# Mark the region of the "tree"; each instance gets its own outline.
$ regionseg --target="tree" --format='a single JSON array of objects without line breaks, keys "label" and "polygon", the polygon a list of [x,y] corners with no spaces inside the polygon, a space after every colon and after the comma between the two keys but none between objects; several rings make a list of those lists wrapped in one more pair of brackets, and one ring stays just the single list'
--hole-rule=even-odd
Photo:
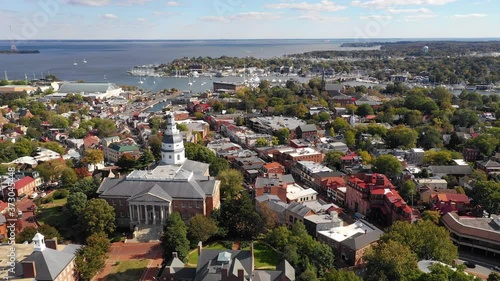
[{"label": "tree", "polygon": [[279,142],[279,144],[285,145],[289,144],[291,134],[289,129],[287,128],[281,128],[275,132],[275,136],[278,138]]},{"label": "tree", "polygon": [[422,220],[425,220],[430,221],[436,224],[436,225],[440,223],[439,222],[441,216],[440,211],[435,211],[427,210],[423,212],[421,216]]},{"label": "tree", "polygon": [[489,276],[488,277],[487,281],[500,281],[500,274],[495,272],[491,272]]},{"label": "tree", "polygon": [[50,141],[52,142],[41,143],[39,144],[43,147],[47,149],[49,149],[55,152],[60,154],[61,156],[65,154],[66,151],[65,150],[60,144]]},{"label": "tree", "polygon": [[483,155],[487,156],[491,156],[495,150],[499,143],[499,140],[493,135],[485,133],[486,134],[481,134],[475,138],[469,140],[465,143],[465,147],[471,148],[475,148],[480,151]]},{"label": "tree", "polygon": [[84,193],[87,197],[88,198],[93,198],[96,196],[96,192],[99,185],[98,182],[91,177],[85,177],[85,178],[78,180],[70,189],[72,193],[76,193],[79,192]]},{"label": "tree", "polygon": [[164,252],[163,254],[166,261],[172,258],[172,253],[177,252],[179,258],[182,260],[187,256],[189,249],[189,241],[187,237],[187,228],[179,213],[174,211],[168,218],[163,228],[163,234],[161,240]]},{"label": "tree", "polygon": [[123,154],[118,160],[116,164],[118,166],[123,170],[125,171],[129,171],[134,169],[137,165],[137,161],[135,157],[135,156],[132,155],[127,153],[128,154]]},{"label": "tree", "polygon": [[367,164],[371,164],[372,162],[372,158],[371,154],[367,151],[361,151],[363,150],[357,152],[357,154],[362,158],[363,162],[363,163]]},{"label": "tree", "polygon": [[416,142],[420,145],[419,146],[426,150],[428,150],[432,148],[439,148],[443,146],[443,141],[441,132],[435,127],[431,126],[425,126],[418,129],[419,133],[418,141]]},{"label": "tree", "polygon": [[271,230],[275,228],[278,224],[277,215],[274,211],[269,208],[268,205],[263,202],[262,203],[258,203],[260,207],[256,210],[264,221],[264,224],[266,232]]},{"label": "tree", "polygon": [[335,132],[338,133],[350,127],[350,125],[344,118],[340,117],[336,117],[332,123],[332,125],[334,129]]},{"label": "tree", "polygon": [[226,200],[221,204],[220,213],[218,219],[218,226],[227,230],[229,236],[237,239],[248,240],[255,239],[259,234],[263,232],[264,228],[263,220],[256,211],[250,199],[248,194],[243,192],[237,197],[231,200]]},{"label": "tree", "polygon": [[155,158],[150,150],[145,150],[139,158],[136,163],[136,167],[134,168],[142,170],[145,169],[150,166],[151,163],[155,162]]},{"label": "tree", "polygon": [[415,253],[420,260],[435,260],[450,264],[454,259],[458,257],[458,252],[457,248],[450,239],[449,233],[446,228],[438,226],[430,220],[421,220],[414,224],[409,224],[405,222],[398,221],[393,224],[385,234],[381,237],[381,241],[385,243],[389,241],[394,241],[402,244],[408,246],[411,251]]},{"label": "tree", "polygon": [[82,227],[82,229],[85,233],[90,234],[98,233],[111,234],[115,229],[115,211],[113,207],[109,205],[107,201],[103,199],[94,198],[88,201],[87,205],[84,211],[80,217],[80,224]]},{"label": "tree", "polygon": [[336,151],[332,151],[326,153],[324,161],[325,165],[332,169],[340,170],[342,161],[341,162],[341,157],[343,157],[345,155],[341,152]]},{"label": "tree", "polygon": [[161,160],[162,159],[161,152],[162,147],[162,143],[161,139],[157,136],[151,136],[148,141],[150,150],[152,153],[154,157],[157,162]]},{"label": "tree", "polygon": [[378,245],[367,250],[364,257],[366,265],[365,281],[397,281],[414,280],[420,273],[417,264],[417,256],[411,252],[410,248],[399,242],[390,240],[390,241]]},{"label": "tree", "polygon": [[392,155],[388,154],[387,155],[383,155],[377,158],[373,161],[373,171],[377,173],[383,174],[391,178],[395,177],[401,173],[402,171],[402,165],[396,157]]},{"label": "tree", "polygon": [[476,112],[472,110],[468,109],[460,109],[456,111],[455,111],[454,115],[451,120],[451,123],[457,126],[464,127],[470,127],[474,125],[478,122],[478,116]]},{"label": "tree", "polygon": [[362,281],[363,279],[358,276],[352,271],[340,270],[334,269],[330,271],[324,276],[323,281]]},{"label": "tree", "polygon": [[54,115],[56,116],[53,116],[51,121],[52,127],[64,129],[69,127],[70,123],[70,121],[65,117],[58,115]]},{"label": "tree", "polygon": [[94,127],[97,131],[100,138],[106,137],[110,137],[116,133],[117,129],[116,125],[114,121],[110,119],[105,119],[95,118],[91,120],[94,125]]},{"label": "tree", "polygon": [[405,126],[401,125],[393,128],[389,130],[385,139],[389,147],[393,148],[397,148],[410,149],[415,147],[416,142],[418,134],[415,130]]},{"label": "tree", "polygon": [[317,116],[317,120],[320,122],[325,122],[330,120],[331,118],[330,114],[329,114],[326,112],[319,112]]},{"label": "tree", "polygon": [[368,104],[362,104],[359,106],[358,107],[356,111],[356,114],[362,117],[366,117],[368,115],[373,115],[374,113],[373,108]]},{"label": "tree", "polygon": [[452,161],[452,155],[450,151],[444,150],[438,150],[440,151],[432,150],[426,150],[424,154],[423,162],[426,164],[433,165],[445,165]]},{"label": "tree", "polygon": [[109,246],[109,241],[104,235],[100,234],[93,234],[87,238],[87,244],[79,249],[76,254],[75,264],[81,280],[91,280],[97,272],[104,268],[105,262],[107,258],[106,254]]},{"label": "tree", "polygon": [[415,183],[411,180],[406,180],[403,184],[399,193],[406,202],[410,202],[412,205],[416,195],[416,187]]},{"label": "tree", "polygon": [[213,218],[205,216],[202,214],[198,214],[194,216],[189,220],[188,229],[188,235],[190,242],[191,240],[191,245],[196,245],[200,241],[205,242],[214,235],[218,232],[217,222]]},{"label": "tree", "polygon": [[96,149],[86,149],[84,153],[84,156],[81,161],[86,164],[91,165],[96,165],[103,162],[104,160],[104,158],[102,150]]},{"label": "tree", "polygon": [[67,167],[62,170],[60,179],[63,187],[69,187],[76,183],[78,179],[78,175],[76,173],[74,169]]},{"label": "tree", "polygon": [[300,281],[318,281],[317,277],[317,273],[314,270],[314,269],[309,266],[306,270],[299,275],[297,280]]},{"label": "tree", "polygon": [[20,244],[26,242],[31,243],[36,233],[39,233],[45,236],[46,239],[58,238],[58,241],[62,241],[62,237],[58,231],[53,227],[49,225],[45,224],[36,228],[32,226],[28,226],[24,228],[21,232],[16,235],[16,243]]},{"label": "tree", "polygon": [[51,181],[56,179],[59,178],[62,172],[66,167],[65,162],[60,160],[61,159],[56,159],[46,162],[45,162],[37,166],[35,169],[46,182]]},{"label": "tree", "polygon": [[354,148],[355,144],[355,131],[352,129],[348,129],[344,131],[344,137],[346,145],[350,148]]},{"label": "tree", "polygon": [[258,147],[264,147],[269,145],[269,142],[264,138],[262,137],[257,139],[255,144],[257,148]]},{"label": "tree", "polygon": [[243,176],[240,171],[233,169],[225,170],[220,172],[217,179],[221,181],[220,185],[221,197],[225,200],[230,200],[238,196],[240,192],[244,190],[243,185],[244,180]]},{"label": "tree", "polygon": [[82,192],[73,192],[75,193],[70,193],[68,197],[66,207],[70,216],[75,219],[79,219],[78,218],[84,211],[86,207],[87,203],[87,196]]},{"label": "tree", "polygon": [[468,196],[472,197],[473,201],[476,205],[480,205],[484,207],[486,211],[490,214],[496,214],[500,213],[500,183],[495,181],[478,181]]},{"label": "tree", "polygon": [[186,124],[178,123],[176,126],[178,130],[182,132],[183,131],[189,131],[189,129],[187,125]]}]

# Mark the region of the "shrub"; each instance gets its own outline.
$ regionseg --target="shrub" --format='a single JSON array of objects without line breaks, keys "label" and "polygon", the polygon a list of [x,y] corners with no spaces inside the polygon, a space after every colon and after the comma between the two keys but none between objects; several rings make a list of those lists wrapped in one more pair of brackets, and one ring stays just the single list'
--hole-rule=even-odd
[{"label": "shrub", "polygon": [[61,199],[65,198],[69,195],[69,191],[65,189],[60,189],[62,190],[58,190],[53,193],[52,197],[57,200],[57,199]]},{"label": "shrub", "polygon": [[224,248],[228,249],[232,249],[233,247],[233,242],[231,241],[221,241],[220,243],[222,244]]},{"label": "shrub", "polygon": [[51,203],[55,200],[54,199],[52,196],[44,198],[40,201],[42,201],[42,204],[46,204]]}]

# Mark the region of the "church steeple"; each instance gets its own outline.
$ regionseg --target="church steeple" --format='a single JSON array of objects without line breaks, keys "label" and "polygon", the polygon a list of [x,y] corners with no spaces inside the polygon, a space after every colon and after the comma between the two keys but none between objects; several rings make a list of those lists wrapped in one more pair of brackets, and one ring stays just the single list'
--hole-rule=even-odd
[{"label": "church steeple", "polygon": [[166,164],[174,165],[179,164],[183,164],[186,160],[185,156],[185,152],[183,143],[183,139],[179,131],[176,126],[174,117],[173,113],[169,112],[166,117],[167,121],[167,127],[164,133],[162,144],[162,162]]}]

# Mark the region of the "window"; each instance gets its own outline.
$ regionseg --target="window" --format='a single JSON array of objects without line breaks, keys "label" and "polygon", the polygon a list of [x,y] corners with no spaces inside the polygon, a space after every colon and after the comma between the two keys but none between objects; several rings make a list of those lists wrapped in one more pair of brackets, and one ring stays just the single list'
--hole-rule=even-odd
[{"label": "window", "polygon": [[173,156],[169,155],[169,159],[172,159],[172,157]]},{"label": "window", "polygon": [[180,160],[180,155],[177,155],[177,160]]},{"label": "window", "polygon": [[122,206],[123,206],[123,204],[122,200],[119,200],[119,205]]},{"label": "window", "polygon": [[182,209],[183,208],[185,208],[185,203],[183,201],[181,204]]},{"label": "window", "polygon": [[201,205],[201,202],[197,201],[196,204],[196,208],[199,209],[200,209]]}]

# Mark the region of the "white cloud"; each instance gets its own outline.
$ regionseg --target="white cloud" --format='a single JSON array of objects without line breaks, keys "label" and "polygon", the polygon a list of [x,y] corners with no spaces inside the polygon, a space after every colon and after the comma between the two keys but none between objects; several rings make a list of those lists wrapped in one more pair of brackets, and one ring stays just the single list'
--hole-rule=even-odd
[{"label": "white cloud", "polygon": [[321,12],[323,11],[328,12],[333,12],[343,10],[347,8],[346,6],[337,5],[337,4],[331,1],[327,0],[323,0],[317,3],[301,2],[285,2],[274,4],[269,4],[265,6],[266,8],[277,9],[288,9],[308,11]]},{"label": "white cloud", "polygon": [[150,0],[113,0],[115,1],[109,0],[61,0],[64,2],[68,4],[76,5],[93,6],[97,7],[100,6],[105,6],[109,5],[114,4],[122,6],[125,6],[137,4],[143,4],[146,2],[152,1]]},{"label": "white cloud", "polygon": [[101,15],[101,18],[115,20],[113,19],[118,19],[118,16],[117,15],[108,13],[109,14],[105,14]]},{"label": "white cloud", "polygon": [[392,19],[392,16],[388,15],[369,15],[365,16],[361,16],[360,19],[365,20],[388,20]]},{"label": "white cloud", "polygon": [[137,21],[140,22],[146,22],[149,20],[145,18],[137,18]]},{"label": "white cloud", "polygon": [[180,6],[180,3],[179,3],[175,1],[170,1],[165,4],[168,6]]},{"label": "white cloud", "polygon": [[426,14],[431,13],[431,10],[427,9],[428,8],[412,9],[399,9],[389,8],[387,11],[391,14],[400,14],[411,13],[413,14],[418,13],[422,13]]},{"label": "white cloud", "polygon": [[479,14],[475,13],[473,14],[457,14],[452,16],[452,18],[458,19],[469,18],[477,18],[486,17],[489,15],[485,14]]},{"label": "white cloud", "polygon": [[200,20],[210,22],[229,22],[229,19],[226,17],[210,16],[203,16],[205,17],[200,17]]},{"label": "white cloud", "polygon": [[322,16],[318,14],[305,14],[291,19],[310,21],[319,22],[323,23],[330,22],[345,22],[350,20],[350,18],[346,17],[335,17],[331,16],[331,17],[326,16]]},{"label": "white cloud", "polygon": [[154,14],[152,15],[159,16],[172,16],[177,15],[179,14],[171,11],[156,11],[152,13]]},{"label": "white cloud", "polygon": [[435,18],[438,15],[434,14],[421,14],[419,15],[414,15],[408,16],[404,18],[404,21],[409,22],[421,21],[427,19]]},{"label": "white cloud", "polygon": [[357,6],[365,8],[374,8],[379,9],[397,6],[403,6],[422,5],[439,6],[444,5],[458,1],[459,0],[355,0],[350,3],[354,6]]}]

